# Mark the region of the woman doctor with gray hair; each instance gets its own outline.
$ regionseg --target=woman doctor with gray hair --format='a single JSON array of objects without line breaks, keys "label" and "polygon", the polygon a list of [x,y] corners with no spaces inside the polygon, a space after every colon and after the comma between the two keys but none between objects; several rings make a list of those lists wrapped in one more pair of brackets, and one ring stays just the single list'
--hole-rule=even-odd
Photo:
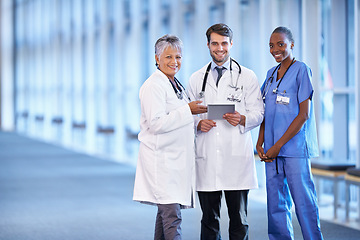
[{"label": "woman doctor with gray hair", "polygon": [[194,207],[195,162],[194,149],[194,131],[193,114],[199,114],[208,111],[206,106],[200,105],[201,101],[190,101],[181,83],[175,78],[175,74],[180,70],[182,58],[182,42],[178,37],[171,35],[165,35],[157,40],[155,47],[155,57],[157,69],[143,84],[139,94],[141,106],[140,132],[138,136],[140,143],[136,173],[133,200],[157,206],[158,210],[156,218],[154,239],[176,240],[181,238],[181,229],[180,225],[182,220],[180,209]]}]

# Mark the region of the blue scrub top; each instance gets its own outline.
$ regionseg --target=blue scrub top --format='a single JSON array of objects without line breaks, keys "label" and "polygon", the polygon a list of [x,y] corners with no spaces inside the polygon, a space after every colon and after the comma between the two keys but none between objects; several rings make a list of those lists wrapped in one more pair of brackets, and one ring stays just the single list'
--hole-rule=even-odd
[{"label": "blue scrub top", "polygon": [[[276,80],[277,78],[277,71],[273,74],[274,80],[266,86],[267,93],[264,101],[265,103],[265,120],[264,143],[264,148],[265,152],[279,140],[288,128],[299,112],[299,104],[308,98],[312,99],[313,91],[313,87],[311,83],[311,70],[304,62],[296,61],[290,67],[284,77],[278,89],[278,94],[273,93],[273,89],[275,89],[278,83]],[[285,157],[303,157],[310,158],[319,156],[318,148],[316,127],[313,103],[311,100],[310,117],[305,123],[299,132],[282,147],[278,156]],[[289,98],[289,104],[282,104],[276,103],[276,99],[279,94]],[[268,70],[266,79],[261,88],[263,94],[266,82],[271,76],[276,66]]]}]

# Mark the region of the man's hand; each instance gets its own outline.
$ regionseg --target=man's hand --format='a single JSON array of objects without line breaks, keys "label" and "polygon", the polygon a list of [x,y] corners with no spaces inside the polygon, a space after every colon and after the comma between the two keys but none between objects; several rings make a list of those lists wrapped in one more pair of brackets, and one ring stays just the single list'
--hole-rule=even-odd
[{"label": "man's hand", "polygon": [[206,119],[204,119],[200,121],[197,127],[197,130],[204,132],[208,132],[209,131],[214,127],[216,127],[216,122],[212,120]]},{"label": "man's hand", "polygon": [[243,126],[245,126],[246,118],[245,116],[240,114],[240,113],[236,111],[233,113],[228,113],[224,114],[223,118],[228,121],[231,125],[236,126],[239,124]]}]

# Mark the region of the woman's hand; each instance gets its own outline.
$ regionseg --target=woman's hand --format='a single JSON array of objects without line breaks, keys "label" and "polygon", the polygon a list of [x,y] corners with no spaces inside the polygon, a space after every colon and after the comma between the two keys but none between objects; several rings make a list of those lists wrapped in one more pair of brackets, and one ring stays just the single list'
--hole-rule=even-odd
[{"label": "woman's hand", "polygon": [[278,155],[281,149],[281,146],[279,144],[275,143],[266,153],[266,155],[268,158],[269,159],[275,159]]},{"label": "woman's hand", "polygon": [[275,159],[269,159],[267,155],[265,154],[263,146],[264,142],[264,135],[265,125],[265,121],[263,121],[260,126],[258,140],[256,146],[257,151],[259,156],[261,160],[261,161],[266,162],[271,162]]},{"label": "woman's hand", "polygon": [[267,159],[266,154],[265,156],[264,150],[262,146],[256,145],[256,149],[259,156],[261,160],[263,160]]},{"label": "woman's hand", "polygon": [[188,104],[193,115],[205,113],[207,112],[207,106],[203,105],[201,105],[199,104],[203,102],[201,101],[193,101],[189,103]]},{"label": "woman's hand", "polygon": [[[305,100],[299,104],[299,113],[292,122],[286,131],[278,141],[266,152],[266,156],[270,159],[275,159],[278,155],[283,145],[284,145],[298,133],[308,119],[309,118],[310,110],[310,98]],[[264,131],[264,129],[262,129],[262,134]]]},{"label": "woman's hand", "polygon": [[261,160],[261,161],[266,162],[271,162],[275,159],[269,158],[268,157],[264,152],[264,150],[262,146],[258,145],[256,145],[256,148],[259,156]]}]

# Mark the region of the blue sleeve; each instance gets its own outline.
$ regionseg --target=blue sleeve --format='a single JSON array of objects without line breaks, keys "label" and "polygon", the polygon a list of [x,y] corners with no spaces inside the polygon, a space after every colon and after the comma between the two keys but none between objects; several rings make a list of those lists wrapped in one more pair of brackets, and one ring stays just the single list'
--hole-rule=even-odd
[{"label": "blue sleeve", "polygon": [[262,85],[260,89],[261,91],[261,93],[263,93],[265,85],[268,79],[267,76],[266,78]]},{"label": "blue sleeve", "polygon": [[311,81],[312,75],[311,69],[307,66],[305,64],[299,69],[299,73],[297,77],[298,86],[298,102],[300,103],[304,101],[309,98],[312,99],[313,91],[314,91],[313,88]]}]

